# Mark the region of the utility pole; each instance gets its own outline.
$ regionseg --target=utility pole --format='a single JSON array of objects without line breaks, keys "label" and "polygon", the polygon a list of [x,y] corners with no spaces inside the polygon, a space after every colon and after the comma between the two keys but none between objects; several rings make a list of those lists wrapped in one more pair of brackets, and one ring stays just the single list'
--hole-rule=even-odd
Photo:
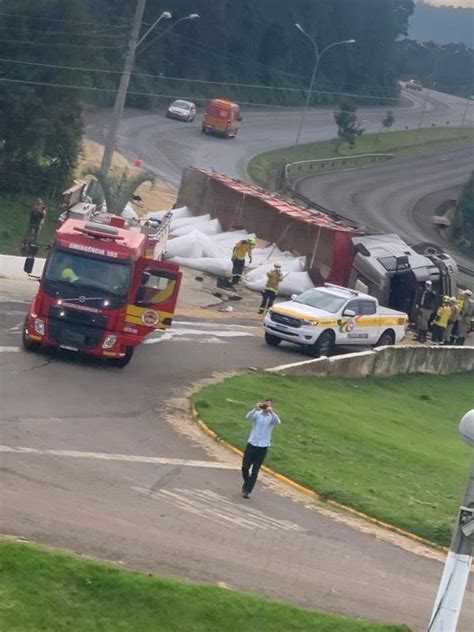
[{"label": "utility pole", "polygon": [[[429,625],[428,632],[454,632],[456,629],[471,568],[474,538],[474,460],[472,460],[466,491],[458,516],[449,551],[440,583]],[[467,443],[474,447],[474,409],[466,413],[460,423],[460,434]]]},{"label": "utility pole", "polygon": [[109,126],[103,155],[101,165],[101,172],[106,176],[110,168],[115,148],[118,131],[126,99],[130,76],[134,66],[135,54],[138,42],[139,34],[146,3],[146,0],[137,0],[136,9],[129,40],[123,71],[121,77],[119,88],[117,93],[113,112]]},{"label": "utility pole", "polygon": [[463,128],[465,124],[469,107],[471,104],[471,102],[469,98],[466,98],[466,104],[465,106],[461,124],[461,128]]}]

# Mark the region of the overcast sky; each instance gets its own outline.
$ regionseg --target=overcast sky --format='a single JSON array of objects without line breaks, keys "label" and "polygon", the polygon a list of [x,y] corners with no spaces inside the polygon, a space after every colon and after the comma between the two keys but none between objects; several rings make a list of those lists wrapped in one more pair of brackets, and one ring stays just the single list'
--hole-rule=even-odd
[{"label": "overcast sky", "polygon": [[441,6],[456,6],[474,8],[474,0],[422,0],[423,2],[434,5]]}]

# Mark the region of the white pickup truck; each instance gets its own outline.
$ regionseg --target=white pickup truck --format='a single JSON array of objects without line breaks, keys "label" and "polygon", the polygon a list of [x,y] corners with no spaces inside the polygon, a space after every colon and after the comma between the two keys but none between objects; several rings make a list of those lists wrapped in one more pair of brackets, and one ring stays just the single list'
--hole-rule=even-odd
[{"label": "white pickup truck", "polygon": [[326,283],[323,287],[313,288],[287,302],[278,303],[267,314],[264,320],[265,341],[270,345],[277,346],[284,340],[308,347],[314,356],[328,355],[334,346],[345,345],[381,346],[395,344],[405,337],[409,317],[404,313],[380,306],[374,297],[353,290]]}]

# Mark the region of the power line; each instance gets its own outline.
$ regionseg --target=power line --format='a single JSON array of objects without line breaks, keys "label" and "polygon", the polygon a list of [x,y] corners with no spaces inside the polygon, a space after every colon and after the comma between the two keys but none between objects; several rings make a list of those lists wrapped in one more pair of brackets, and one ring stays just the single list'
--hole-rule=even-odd
[{"label": "power line", "polygon": [[[51,42],[22,41],[14,39],[0,39],[0,43],[18,44],[27,45],[44,46],[55,47],[78,48],[83,48],[86,46],[83,44],[67,44],[63,43]],[[89,49],[113,49],[115,50],[120,49],[124,50],[124,46],[106,46],[87,45],[86,48]]]},{"label": "power line", "polygon": [[[229,82],[224,82],[172,77],[159,75],[154,75],[143,73],[132,73],[132,76],[153,78],[163,80],[191,83],[201,83],[207,85],[219,85],[235,87],[240,87],[289,92],[302,92],[307,93],[307,89],[303,88],[296,88],[273,86],[269,86],[257,84],[249,84]],[[26,65],[87,72],[93,72],[107,74],[121,74],[121,71],[66,66],[19,60],[12,60],[4,58],[0,58],[0,62],[24,64]],[[312,94],[320,94],[372,99],[381,99],[393,101],[398,101],[398,97],[393,97],[366,95],[351,93],[335,92],[316,90]]]},{"label": "power line", "polygon": [[[12,13],[1,12],[0,17],[11,17],[25,19],[44,21],[64,23],[77,25],[78,24],[91,25],[95,25],[98,23],[94,21],[63,20],[63,19],[46,17],[25,15],[26,14],[16,14]],[[128,24],[129,21],[128,18],[119,18],[119,20]],[[113,23],[105,25],[114,28]],[[118,27],[116,25],[115,28],[123,28],[123,26]],[[98,17],[97,19],[103,19]]]},{"label": "power line", "polygon": [[[94,30],[81,33],[69,31],[46,31],[42,29],[32,29],[27,26],[27,33],[40,33],[44,35],[63,35],[87,37],[91,35],[100,35],[107,38],[118,38],[124,35],[120,33],[114,35],[109,33],[109,29],[105,30],[95,31]],[[25,32],[25,28],[20,27],[16,27],[0,26],[0,30],[14,31],[18,31]],[[122,29],[125,27],[118,27]]]},{"label": "power line", "polygon": [[[0,77],[0,82],[9,83],[51,87],[107,93],[116,93],[115,89],[104,88],[88,86],[82,86],[71,84],[64,84],[15,79],[10,78]],[[152,97],[172,99],[180,98],[183,99],[193,99],[199,101],[207,101],[213,97],[201,97],[170,94],[165,94],[145,92],[128,91],[128,95]],[[246,102],[240,101],[241,105],[272,108],[277,109],[289,109],[300,110],[300,106],[295,106],[277,105],[265,103],[251,102]],[[325,93],[328,94],[338,94],[336,93]],[[333,113],[328,111],[328,115]]]}]

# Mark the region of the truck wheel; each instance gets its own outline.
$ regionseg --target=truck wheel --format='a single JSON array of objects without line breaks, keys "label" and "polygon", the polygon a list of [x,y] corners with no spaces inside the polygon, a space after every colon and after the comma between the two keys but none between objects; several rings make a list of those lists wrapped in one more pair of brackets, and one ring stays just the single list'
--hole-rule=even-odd
[{"label": "truck wheel", "polygon": [[394,331],[388,330],[384,332],[383,332],[376,344],[375,347],[386,346],[394,345],[395,341],[395,336],[393,332]]},{"label": "truck wheel", "polygon": [[334,343],[335,338],[334,333],[330,330],[326,330],[320,335],[318,339],[310,349],[311,355],[317,358],[323,356],[329,356],[332,350]]},{"label": "truck wheel", "polygon": [[268,333],[265,333],[265,341],[268,345],[273,346],[278,346],[281,342],[282,340],[276,336],[273,335]]},{"label": "truck wheel", "polygon": [[40,349],[41,345],[36,341],[31,340],[27,337],[26,332],[26,330],[27,326],[25,322],[22,333],[22,344],[24,349],[29,352],[36,352]]},{"label": "truck wheel", "polygon": [[112,366],[119,368],[123,368],[127,366],[130,362],[133,356],[134,352],[134,347],[127,347],[126,351],[124,356],[120,358],[114,358],[109,361]]}]

